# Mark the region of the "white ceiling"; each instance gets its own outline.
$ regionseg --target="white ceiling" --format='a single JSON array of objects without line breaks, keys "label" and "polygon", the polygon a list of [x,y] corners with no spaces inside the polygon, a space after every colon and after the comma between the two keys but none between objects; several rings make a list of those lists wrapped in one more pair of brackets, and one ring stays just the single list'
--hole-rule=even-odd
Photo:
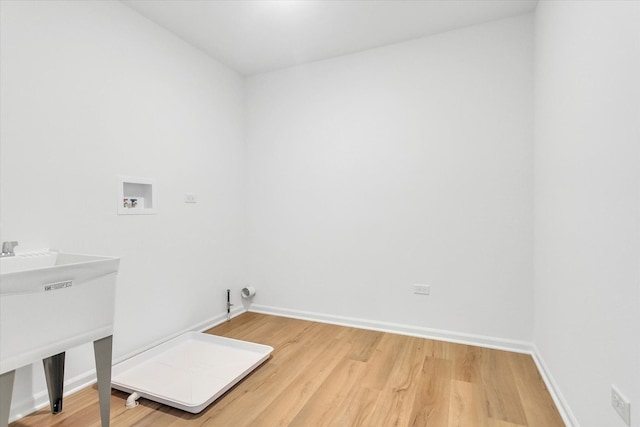
[{"label": "white ceiling", "polygon": [[449,30],[534,11],[537,0],[281,0],[277,1],[269,0],[121,0],[127,5],[245,76],[337,56],[417,38]]}]

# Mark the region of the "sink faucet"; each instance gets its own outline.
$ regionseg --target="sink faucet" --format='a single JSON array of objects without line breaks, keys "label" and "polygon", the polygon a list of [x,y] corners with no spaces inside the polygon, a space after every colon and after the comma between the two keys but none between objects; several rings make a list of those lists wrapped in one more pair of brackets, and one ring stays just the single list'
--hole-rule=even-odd
[{"label": "sink faucet", "polygon": [[10,257],[15,256],[14,250],[15,246],[19,246],[17,241],[8,241],[2,243],[2,252],[0,255],[0,257]]}]

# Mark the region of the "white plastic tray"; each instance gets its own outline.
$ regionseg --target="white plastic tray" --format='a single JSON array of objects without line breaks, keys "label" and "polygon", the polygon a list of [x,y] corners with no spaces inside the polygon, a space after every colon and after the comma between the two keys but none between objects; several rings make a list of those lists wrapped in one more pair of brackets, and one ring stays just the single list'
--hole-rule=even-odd
[{"label": "white plastic tray", "polygon": [[114,366],[112,374],[112,387],[119,390],[130,393],[137,392],[141,397],[193,413],[199,413],[210,404],[270,357],[273,347],[197,332],[189,332],[148,350]]}]

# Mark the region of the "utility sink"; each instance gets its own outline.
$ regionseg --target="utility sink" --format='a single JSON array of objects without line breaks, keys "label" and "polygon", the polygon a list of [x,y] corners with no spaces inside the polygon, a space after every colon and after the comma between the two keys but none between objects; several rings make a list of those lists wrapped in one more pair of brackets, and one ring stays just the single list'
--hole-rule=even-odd
[{"label": "utility sink", "polygon": [[[18,254],[0,259],[0,372],[3,384],[0,392],[4,395],[0,407],[0,426],[6,425],[9,409],[5,400],[9,378],[12,386],[14,369],[43,360],[53,413],[60,412],[62,404],[62,383],[64,368],[64,351],[88,342],[95,342],[99,383],[101,371],[99,356],[102,360],[108,357],[108,381],[110,384],[111,358],[111,338],[113,330],[116,277],[119,265],[119,258],[61,253],[52,249],[35,252]],[[58,394],[52,387],[60,389]]]},{"label": "utility sink", "polygon": [[81,344],[111,335],[113,331],[115,280],[120,259],[107,257],[68,254],[51,251],[33,252],[0,259],[0,374],[27,365]]}]

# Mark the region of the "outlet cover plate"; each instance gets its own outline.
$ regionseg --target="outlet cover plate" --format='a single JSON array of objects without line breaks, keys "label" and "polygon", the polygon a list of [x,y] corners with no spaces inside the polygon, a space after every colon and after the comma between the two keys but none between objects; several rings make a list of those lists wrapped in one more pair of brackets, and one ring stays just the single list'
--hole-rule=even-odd
[{"label": "outlet cover plate", "polygon": [[425,295],[429,295],[430,293],[430,285],[420,284],[414,284],[414,294]]},{"label": "outlet cover plate", "polygon": [[630,403],[628,399],[618,390],[616,386],[612,385],[611,392],[611,401],[612,405],[616,411],[625,422],[626,424],[630,426]]}]

